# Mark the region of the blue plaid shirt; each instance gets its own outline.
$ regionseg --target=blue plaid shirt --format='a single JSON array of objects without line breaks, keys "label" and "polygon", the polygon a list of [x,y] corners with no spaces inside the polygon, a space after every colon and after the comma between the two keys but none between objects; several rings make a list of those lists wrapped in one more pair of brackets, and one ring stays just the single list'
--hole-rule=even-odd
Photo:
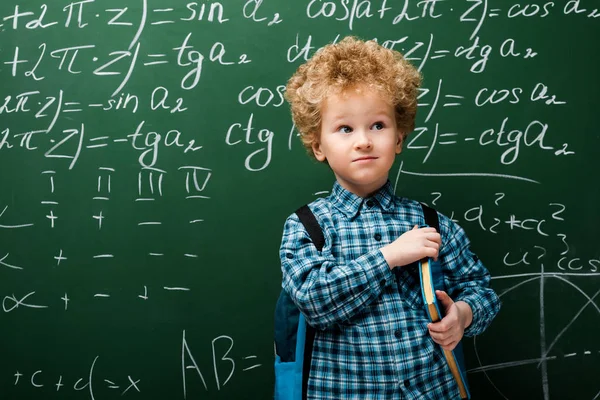
[{"label": "blue plaid shirt", "polygon": [[[286,219],[280,252],[283,275],[283,286],[309,323],[317,329],[314,345],[308,393],[309,399],[445,399],[460,398],[458,390],[439,346],[434,343],[427,330],[428,319],[420,292],[417,264],[400,268],[398,281],[379,250],[416,225],[424,225],[424,218],[419,202],[395,196],[389,180],[374,196],[364,199],[344,189],[336,182],[329,197],[316,200],[309,205],[324,232],[325,244],[321,253],[317,251],[304,227],[295,213]],[[446,290],[454,301],[462,300],[469,304],[473,312],[473,322],[465,331],[466,336],[478,335],[486,329],[500,309],[499,297],[489,288],[490,274],[471,251],[464,231],[444,215],[438,214],[442,241],[438,259],[442,266]]]}]

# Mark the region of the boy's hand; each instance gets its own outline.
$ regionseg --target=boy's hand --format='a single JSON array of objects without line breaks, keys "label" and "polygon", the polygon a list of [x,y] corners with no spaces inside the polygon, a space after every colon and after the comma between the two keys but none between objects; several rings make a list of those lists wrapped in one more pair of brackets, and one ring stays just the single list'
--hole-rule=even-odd
[{"label": "boy's hand", "polygon": [[436,295],[441,307],[445,310],[445,315],[443,319],[435,323],[428,324],[428,330],[433,340],[446,350],[453,350],[462,338],[464,333],[464,329],[470,325],[472,320],[472,311],[470,307],[467,303],[462,301],[454,302],[444,291],[436,290]]},{"label": "boy's hand", "polygon": [[426,257],[430,257],[437,260],[438,253],[441,245],[441,236],[433,227],[419,228],[415,225],[413,229],[404,233],[393,242],[385,246],[380,249],[383,255],[391,269],[397,266],[404,266]]}]

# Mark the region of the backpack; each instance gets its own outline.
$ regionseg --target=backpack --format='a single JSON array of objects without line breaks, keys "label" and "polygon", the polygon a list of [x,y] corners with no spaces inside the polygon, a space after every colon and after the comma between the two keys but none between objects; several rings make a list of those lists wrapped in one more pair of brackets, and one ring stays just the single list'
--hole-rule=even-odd
[{"label": "backpack", "polygon": [[[305,400],[307,397],[308,381],[312,356],[312,352],[316,329],[308,324],[287,293],[282,289],[276,305],[275,317],[275,400]],[[452,373],[459,387],[461,398],[470,400],[470,395],[466,379],[466,370],[461,343],[460,341],[453,351],[443,351]],[[323,233],[319,224],[307,204],[297,209],[296,213],[318,251],[322,251],[325,241]],[[446,290],[440,265],[429,260],[428,264],[431,281],[435,289]],[[421,203],[426,224],[435,228],[439,233],[439,223],[437,211]],[[441,310],[434,301],[438,314],[442,316]],[[396,268],[392,270],[396,275],[401,272]],[[433,319],[431,312],[427,310],[428,315]],[[423,297],[424,295],[423,283],[421,283]],[[427,303],[424,296],[425,308]]]},{"label": "backpack", "polygon": [[[306,322],[304,316],[299,311],[287,293],[282,289],[277,302],[275,312],[275,400],[303,400],[307,398],[308,381],[315,333],[315,329]],[[325,241],[323,233],[314,215],[307,204],[295,211],[307,231],[313,243],[319,252],[322,251]]]}]

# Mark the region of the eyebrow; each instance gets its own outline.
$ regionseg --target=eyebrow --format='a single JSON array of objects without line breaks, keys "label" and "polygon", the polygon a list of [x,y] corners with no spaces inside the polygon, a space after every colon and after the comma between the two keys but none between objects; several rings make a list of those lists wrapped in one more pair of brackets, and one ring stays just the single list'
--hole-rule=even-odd
[{"label": "eyebrow", "polygon": [[[394,116],[384,111],[379,111],[373,114],[373,115],[375,119],[378,118],[383,117],[391,119]],[[332,123],[336,124],[348,118],[347,116],[343,116],[339,115],[340,116],[336,116],[332,119]]]},{"label": "eyebrow", "polygon": [[[379,111],[374,114],[376,116],[381,116],[390,117],[390,114],[388,112],[384,111]],[[391,116],[395,115],[392,112]]]}]

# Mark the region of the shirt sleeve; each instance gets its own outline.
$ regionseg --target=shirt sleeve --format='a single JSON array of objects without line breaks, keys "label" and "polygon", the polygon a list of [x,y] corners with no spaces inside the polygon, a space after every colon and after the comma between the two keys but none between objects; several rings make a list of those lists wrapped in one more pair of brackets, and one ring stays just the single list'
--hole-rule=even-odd
[{"label": "shirt sleeve", "polygon": [[470,307],[473,314],[472,322],[464,331],[464,336],[472,336],[481,334],[490,324],[499,311],[501,306],[499,298],[494,290],[490,288],[490,273],[475,254],[470,250],[470,242],[462,228],[444,216],[448,223],[449,227],[446,237],[446,242],[442,246],[440,257],[444,271],[444,279],[448,295],[455,301],[465,301]]},{"label": "shirt sleeve", "polygon": [[383,289],[394,277],[381,252],[377,249],[344,264],[337,263],[328,247],[327,233],[325,234],[326,242],[322,252],[318,252],[303,225],[295,214],[286,219],[280,250],[280,257],[283,276],[282,286],[305,317],[308,323],[318,329],[325,329],[337,323],[348,321],[364,307],[379,297]]}]

